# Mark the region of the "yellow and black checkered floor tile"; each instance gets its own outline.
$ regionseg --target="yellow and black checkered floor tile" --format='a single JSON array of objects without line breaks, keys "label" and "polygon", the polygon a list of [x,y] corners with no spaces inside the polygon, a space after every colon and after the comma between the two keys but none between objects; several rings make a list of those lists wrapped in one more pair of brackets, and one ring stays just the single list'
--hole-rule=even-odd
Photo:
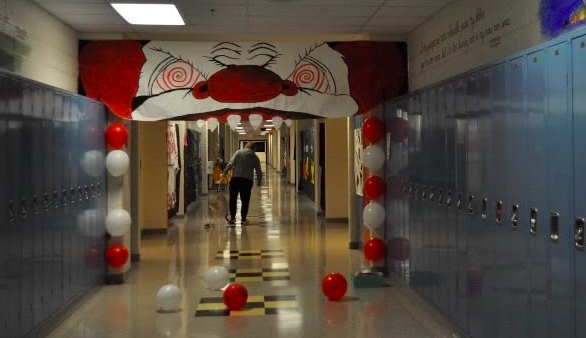
[{"label": "yellow and black checkered floor tile", "polygon": [[299,308],[296,296],[285,295],[283,296],[249,296],[248,300],[244,307],[238,311],[231,311],[224,305],[221,297],[207,298],[202,298],[198,305],[195,317],[233,316],[261,316],[285,313],[299,313]]},{"label": "yellow and black checkered floor tile", "polygon": [[254,282],[273,281],[277,281],[290,280],[290,276],[288,268],[240,268],[238,269],[229,269],[231,282]]},{"label": "yellow and black checkered floor tile", "polygon": [[261,259],[280,258],[284,258],[283,250],[225,250],[217,252],[216,259],[245,260],[256,260]]}]

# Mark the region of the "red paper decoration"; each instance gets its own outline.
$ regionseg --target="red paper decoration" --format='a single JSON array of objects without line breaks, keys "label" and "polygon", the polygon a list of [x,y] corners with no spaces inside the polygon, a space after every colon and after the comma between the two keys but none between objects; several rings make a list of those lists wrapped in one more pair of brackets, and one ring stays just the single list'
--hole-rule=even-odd
[{"label": "red paper decoration", "polygon": [[108,144],[115,149],[119,149],[123,147],[126,143],[128,139],[128,131],[125,125],[120,123],[113,123],[106,129],[106,140]]},{"label": "red paper decoration", "polygon": [[382,121],[377,118],[371,117],[365,120],[362,126],[363,136],[372,144],[377,143],[383,136],[385,131],[385,127]]},{"label": "red paper decoration", "polygon": [[364,183],[364,192],[367,197],[371,200],[377,199],[385,193],[386,187],[386,183],[381,177],[377,176],[370,176]]},{"label": "red paper decoration", "polygon": [[366,259],[372,261],[377,261],[383,258],[385,254],[386,250],[386,246],[383,240],[377,238],[373,238],[364,244],[364,254]]}]

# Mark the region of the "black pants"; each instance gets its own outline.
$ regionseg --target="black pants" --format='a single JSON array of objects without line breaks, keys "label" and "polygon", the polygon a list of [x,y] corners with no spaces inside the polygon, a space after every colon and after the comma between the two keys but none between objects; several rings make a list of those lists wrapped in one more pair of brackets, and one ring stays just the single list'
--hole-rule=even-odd
[{"label": "black pants", "polygon": [[233,177],[230,181],[230,199],[229,203],[230,213],[231,219],[235,219],[237,208],[237,198],[239,194],[242,202],[241,214],[243,221],[247,216],[249,207],[251,192],[253,185],[253,181],[245,178],[239,177]]}]

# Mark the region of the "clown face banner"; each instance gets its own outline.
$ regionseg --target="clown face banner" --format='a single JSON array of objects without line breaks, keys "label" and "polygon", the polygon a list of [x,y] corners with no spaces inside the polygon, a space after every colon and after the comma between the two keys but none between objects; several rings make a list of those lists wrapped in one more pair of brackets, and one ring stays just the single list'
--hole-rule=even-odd
[{"label": "clown face banner", "polygon": [[246,121],[250,115],[260,115],[266,119],[277,117],[285,119],[346,117],[366,112],[383,101],[396,96],[406,89],[406,64],[403,45],[396,43],[374,42],[313,42],[309,43],[255,42],[94,41],[82,42],[80,52],[80,88],[85,95],[101,101],[115,114],[123,118],[138,120],[193,120],[215,118],[225,122],[233,114]]}]

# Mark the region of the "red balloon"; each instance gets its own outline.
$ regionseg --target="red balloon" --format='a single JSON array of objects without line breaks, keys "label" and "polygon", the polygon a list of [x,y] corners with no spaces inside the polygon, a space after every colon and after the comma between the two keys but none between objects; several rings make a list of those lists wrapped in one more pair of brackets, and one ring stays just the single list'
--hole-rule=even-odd
[{"label": "red balloon", "polygon": [[237,311],[241,309],[246,303],[248,298],[248,292],[246,288],[242,284],[236,283],[231,283],[225,290],[223,294],[223,302],[229,309],[233,311]]},{"label": "red balloon", "polygon": [[119,268],[123,266],[127,261],[129,256],[129,252],[127,248],[122,245],[114,245],[109,247],[106,253],[106,260],[109,266],[113,268]]},{"label": "red balloon", "polygon": [[128,139],[128,131],[125,125],[120,123],[113,123],[106,129],[106,140],[108,144],[115,149],[119,149],[123,147],[126,143]]},{"label": "red balloon", "polygon": [[364,248],[364,253],[366,260],[377,261],[383,258],[385,254],[386,248],[384,241],[378,238],[373,238],[365,243]]},{"label": "red balloon", "polygon": [[385,127],[382,121],[377,118],[371,117],[365,120],[362,126],[363,136],[372,144],[378,142],[383,136],[385,131]]},{"label": "red balloon", "polygon": [[408,135],[408,122],[402,119],[397,118],[391,121],[391,140],[396,143],[400,143],[407,139]]},{"label": "red balloon", "polygon": [[381,177],[377,176],[370,176],[364,183],[364,192],[367,197],[372,200],[377,199],[385,193],[386,187],[386,183]]},{"label": "red balloon", "polygon": [[347,282],[344,276],[338,273],[331,273],[326,276],[322,282],[322,290],[324,294],[329,300],[336,301],[340,300],[345,294],[347,290]]}]

